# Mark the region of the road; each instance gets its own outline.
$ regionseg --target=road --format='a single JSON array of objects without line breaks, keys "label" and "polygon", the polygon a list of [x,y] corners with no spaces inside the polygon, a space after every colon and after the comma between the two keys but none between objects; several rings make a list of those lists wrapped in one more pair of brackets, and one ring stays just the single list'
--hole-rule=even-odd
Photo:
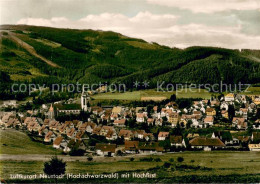
[{"label": "road", "polygon": [[[47,161],[51,159],[54,155],[33,154],[18,155],[4,154],[0,154],[0,161]],[[113,157],[107,157],[95,156],[93,157],[93,161],[100,162],[112,162],[122,160],[129,160],[130,157],[132,157],[134,156],[132,155],[127,155],[129,156],[119,157],[121,156]],[[58,158],[62,159],[67,162],[79,161],[84,162],[88,161],[87,158],[87,156],[76,156],[62,155],[58,155],[57,154]],[[136,155],[133,157],[140,157],[144,156],[146,155]]]}]

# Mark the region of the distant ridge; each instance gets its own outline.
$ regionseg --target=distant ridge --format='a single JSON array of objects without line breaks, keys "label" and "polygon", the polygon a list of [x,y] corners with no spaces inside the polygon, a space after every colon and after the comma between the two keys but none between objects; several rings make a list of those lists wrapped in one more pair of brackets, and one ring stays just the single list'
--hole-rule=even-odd
[{"label": "distant ridge", "polygon": [[20,25],[0,25],[1,33],[1,44],[0,71],[6,73],[12,81],[30,81],[49,84],[58,82],[69,83],[92,83],[105,82],[109,83],[114,82],[118,83],[123,82],[129,87],[133,87],[133,81],[148,81],[151,88],[156,86],[158,81],[164,81],[167,83],[194,83],[201,84],[210,83],[210,84],[222,82],[231,84],[240,82],[254,84],[260,82],[260,50],[234,50],[222,48],[208,47],[190,47],[185,49],[171,48],[154,43],[149,43],[141,39],[131,38],[115,32],[104,31],[65,29]]}]

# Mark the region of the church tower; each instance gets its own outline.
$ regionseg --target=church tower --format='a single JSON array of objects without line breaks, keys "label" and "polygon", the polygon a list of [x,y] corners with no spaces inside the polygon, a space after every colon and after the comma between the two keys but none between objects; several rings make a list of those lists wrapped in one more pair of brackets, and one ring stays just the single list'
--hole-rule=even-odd
[{"label": "church tower", "polygon": [[50,120],[54,119],[54,109],[52,105],[51,103],[51,105],[48,113],[48,117]]},{"label": "church tower", "polygon": [[87,111],[88,110],[87,103],[88,102],[87,99],[87,92],[86,94],[83,90],[81,97],[81,108],[82,110]]}]

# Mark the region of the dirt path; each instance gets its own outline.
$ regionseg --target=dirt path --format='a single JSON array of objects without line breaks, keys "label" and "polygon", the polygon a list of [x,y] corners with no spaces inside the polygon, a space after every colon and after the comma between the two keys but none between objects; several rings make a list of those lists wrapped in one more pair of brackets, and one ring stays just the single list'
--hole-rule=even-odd
[{"label": "dirt path", "polygon": [[33,47],[20,39],[13,33],[9,31],[8,32],[9,38],[18,44],[23,48],[26,50],[32,55],[38,58],[46,63],[51,66],[57,68],[62,68],[62,67],[53,62],[38,54],[37,53]]},{"label": "dirt path", "polygon": [[260,62],[260,59],[257,57],[250,55],[249,58],[250,58],[257,62]]},{"label": "dirt path", "polygon": [[[0,161],[47,161],[51,159],[54,155],[36,154],[15,155],[7,154],[0,154]],[[93,161],[96,162],[111,162],[123,160],[129,160],[130,157],[134,157],[137,158],[146,156],[148,155],[129,155],[125,156],[109,157],[95,156],[93,157]],[[76,161],[84,162],[88,161],[87,158],[87,156],[76,156],[62,155],[58,155],[57,154],[58,158],[62,159],[67,162],[71,162]]]},{"label": "dirt path", "polygon": [[[0,155],[0,159],[1,161],[5,160],[22,161],[46,161],[53,157],[53,155],[46,155],[36,154],[20,155],[16,155],[2,154]],[[78,156],[73,157],[64,155],[58,155],[58,157],[63,159],[65,161],[77,161],[75,160],[83,161],[87,161],[87,157],[76,157]]]},{"label": "dirt path", "polygon": [[[5,154],[1,154],[0,157],[0,161],[8,160],[19,161],[46,161],[53,157],[55,155],[45,155],[37,154],[15,155]],[[128,159],[128,157],[99,157],[95,156],[93,160],[94,161],[103,162],[110,162],[117,161],[121,160]],[[72,161],[87,161],[87,156],[74,156],[62,155],[58,155],[58,157],[64,160],[69,162]]]}]

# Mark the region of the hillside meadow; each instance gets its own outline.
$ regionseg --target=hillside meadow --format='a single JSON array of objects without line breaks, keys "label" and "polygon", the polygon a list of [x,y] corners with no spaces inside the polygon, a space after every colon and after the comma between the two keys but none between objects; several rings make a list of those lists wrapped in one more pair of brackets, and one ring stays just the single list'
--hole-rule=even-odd
[{"label": "hillside meadow", "polygon": [[14,155],[29,154],[58,154],[61,152],[51,147],[53,146],[51,145],[45,145],[41,143],[32,141],[28,135],[26,133],[22,132],[12,129],[4,130],[0,129],[0,154],[10,154]]}]

